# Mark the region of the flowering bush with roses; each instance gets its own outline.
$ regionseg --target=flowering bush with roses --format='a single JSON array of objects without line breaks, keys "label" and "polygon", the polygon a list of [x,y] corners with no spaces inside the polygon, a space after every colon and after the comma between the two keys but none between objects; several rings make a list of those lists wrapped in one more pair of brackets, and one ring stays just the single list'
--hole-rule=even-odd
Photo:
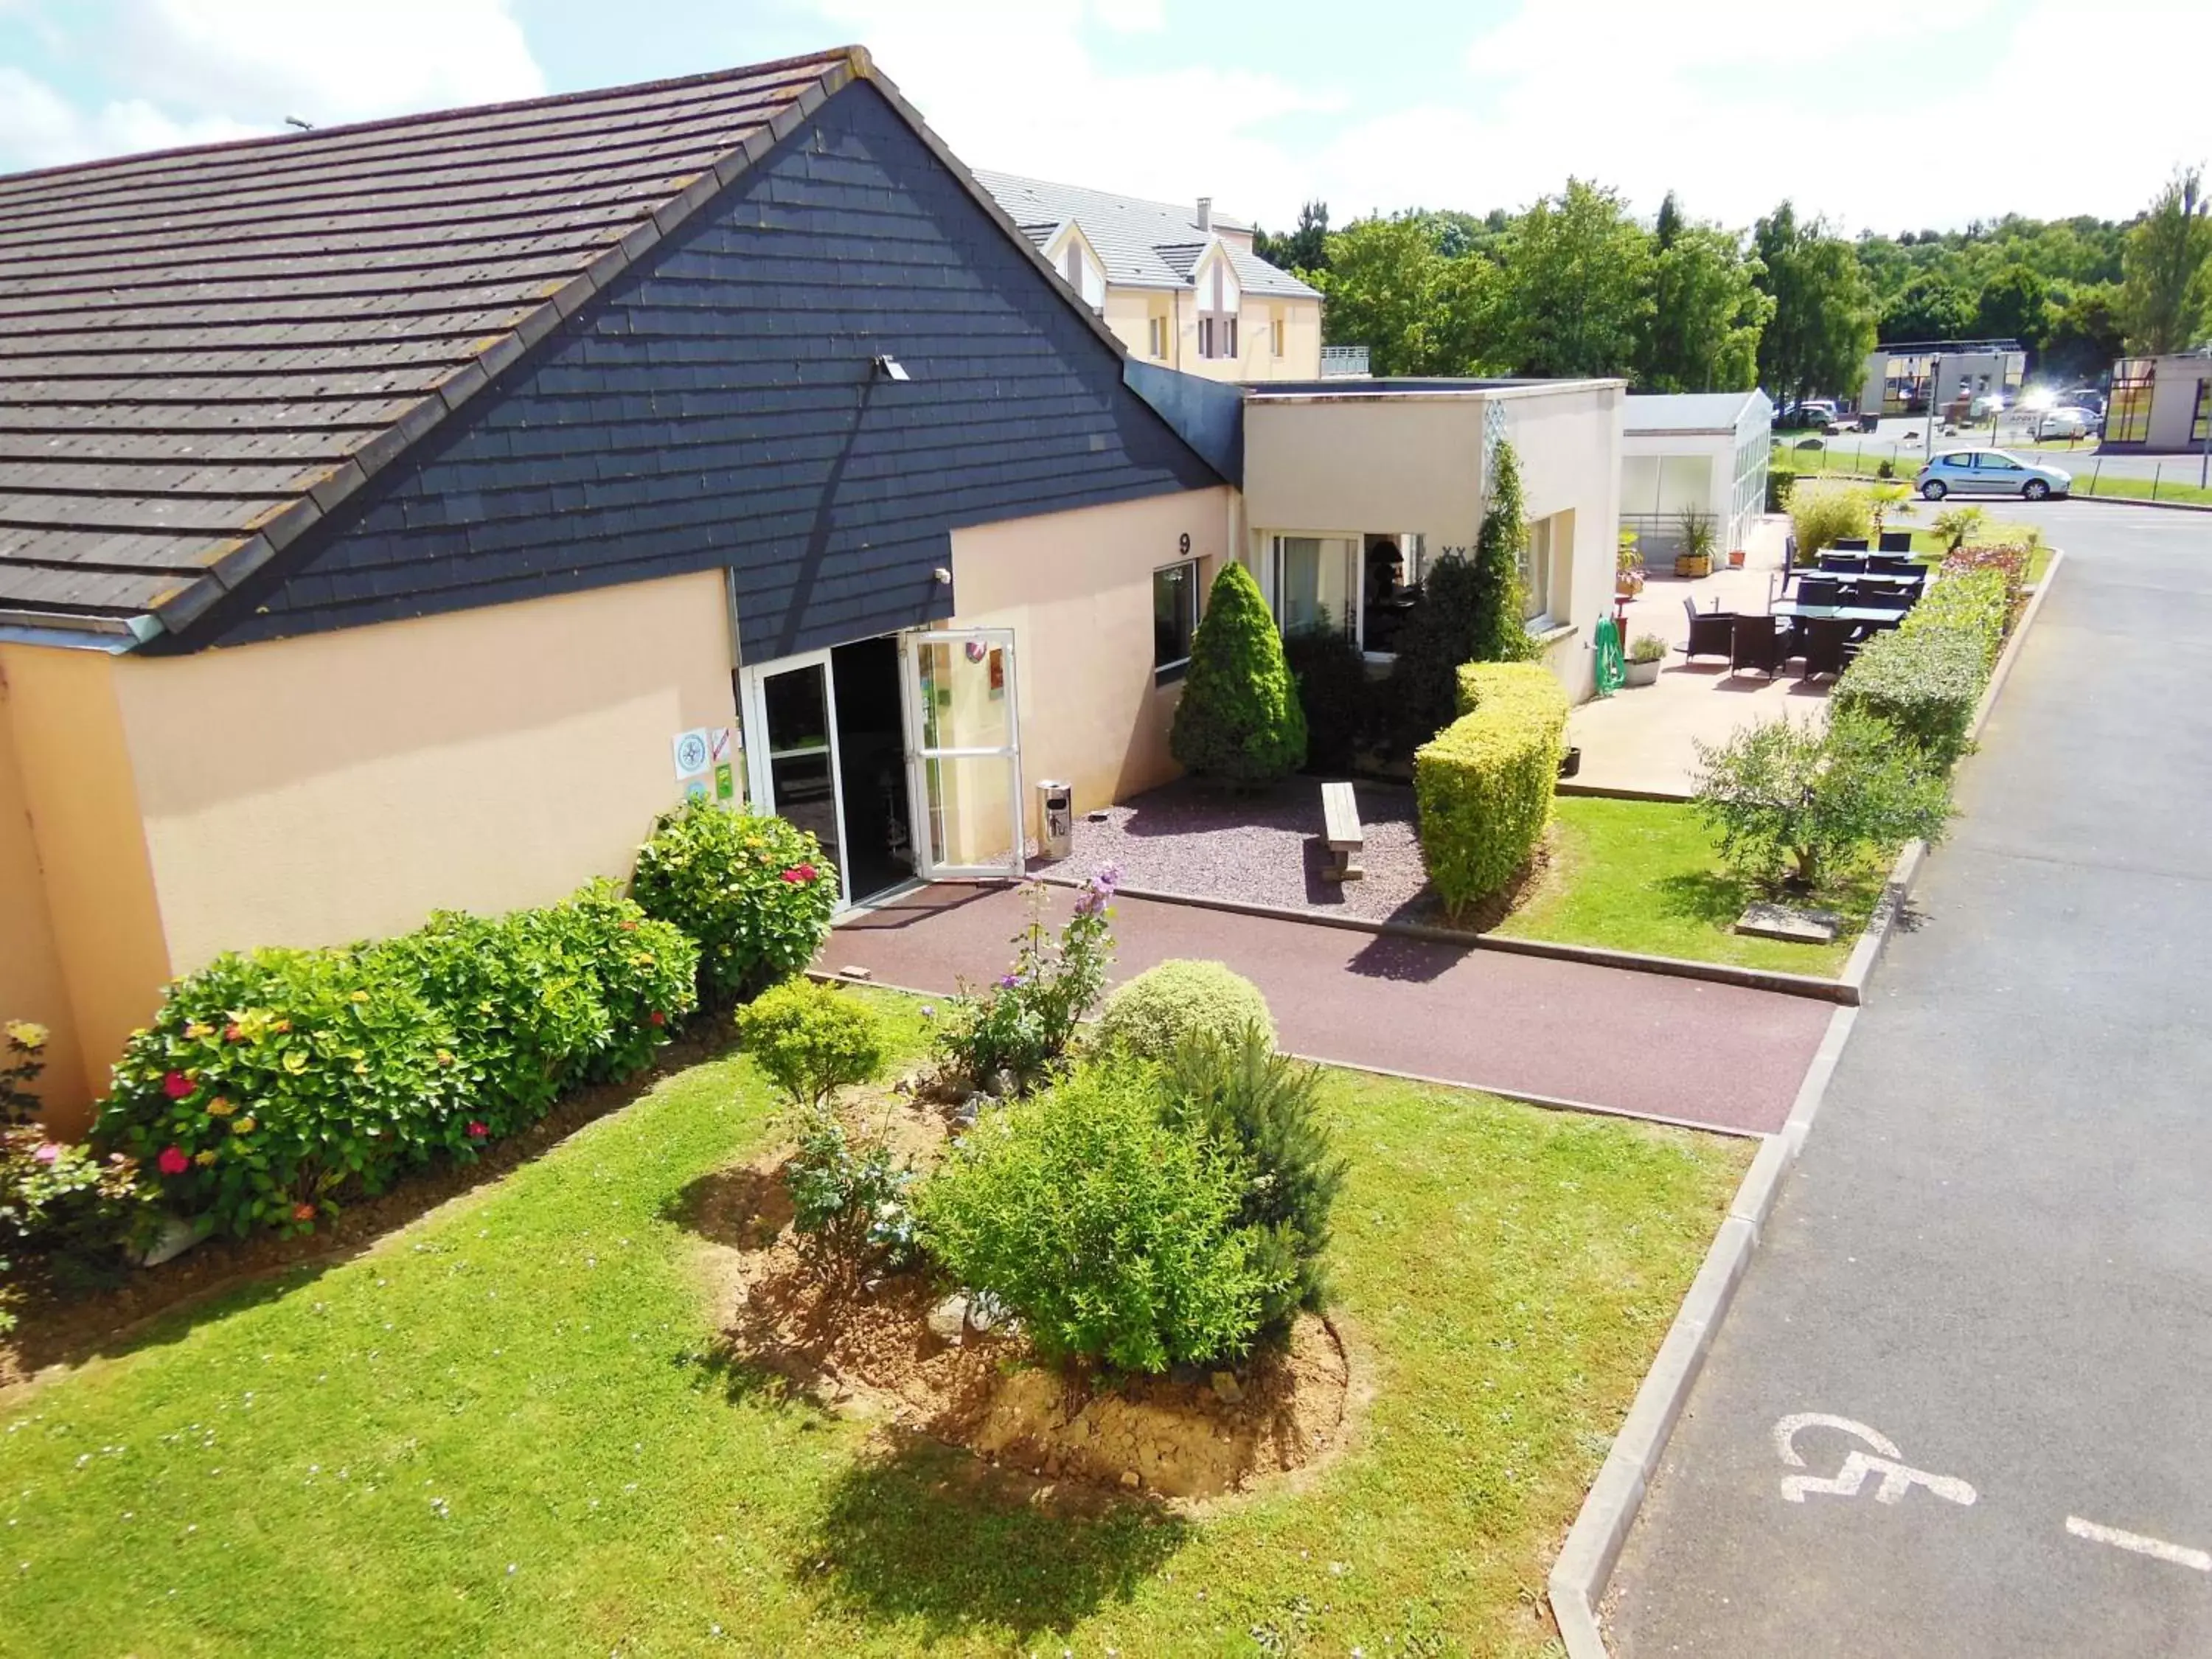
[{"label": "flowering bush with roses", "polygon": [[773,982],[804,969],[821,946],[838,901],[839,879],[815,836],[778,817],[727,810],[710,802],[692,801],[663,816],[638,854],[631,894],[647,914],[677,927],[700,944],[699,981],[702,1002],[722,1007],[746,1000]]},{"label": "flowering bush with roses", "polygon": [[999,1093],[1006,1083],[1024,1095],[1063,1072],[1078,1024],[1098,1000],[1112,957],[1111,902],[1121,876],[1119,866],[1108,862],[1078,890],[1072,914],[1055,939],[1048,925],[1048,891],[1042,883],[1030,884],[1027,924],[1015,939],[1015,962],[989,987],[977,992],[963,981],[960,994],[951,999],[933,1045],[941,1062],[970,1086]]},{"label": "flowering bush with roses", "polygon": [[173,984],[156,1019],[131,1040],[94,1127],[94,1146],[130,1154],[167,1206],[241,1234],[260,1228],[306,1231],[354,1194],[379,1192],[405,1168],[441,1156],[464,1159],[541,1117],[569,1087],[639,1070],[693,1007],[696,948],[678,930],[652,920],[603,882],[556,905],[490,919],[441,912],[416,932],[376,945],[226,955]]}]

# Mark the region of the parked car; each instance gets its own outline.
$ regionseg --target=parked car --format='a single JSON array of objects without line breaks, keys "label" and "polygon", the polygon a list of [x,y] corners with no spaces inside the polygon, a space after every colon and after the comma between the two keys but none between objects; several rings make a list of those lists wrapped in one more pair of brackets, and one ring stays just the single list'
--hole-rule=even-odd
[{"label": "parked car", "polygon": [[1809,428],[1824,432],[1832,432],[1839,429],[1840,424],[1837,404],[1833,401],[1826,399],[1809,399],[1787,404],[1775,420],[1777,427],[1784,429]]},{"label": "parked car", "polygon": [[2106,412],[2106,401],[2103,394],[2091,388],[2075,388],[2059,392],[2055,401],[2057,408],[2076,408],[2087,412],[2095,421],[2101,422]]},{"label": "parked car", "polygon": [[2088,410],[2074,406],[2061,406],[2045,410],[2034,416],[2032,430],[2036,440],[2080,438],[2094,434],[2100,425],[2097,419]]},{"label": "parked car", "polygon": [[1972,401],[1969,411],[1970,419],[1984,420],[1995,415],[2002,413],[2009,405],[2007,397],[2002,392],[1992,391],[1976,395]]},{"label": "parked car", "polygon": [[2001,450],[1960,450],[1937,454],[1919,471],[1915,486],[1926,501],[1941,501],[1949,495],[2015,495],[2033,501],[2070,495],[2071,475],[2062,469],[2027,461]]}]

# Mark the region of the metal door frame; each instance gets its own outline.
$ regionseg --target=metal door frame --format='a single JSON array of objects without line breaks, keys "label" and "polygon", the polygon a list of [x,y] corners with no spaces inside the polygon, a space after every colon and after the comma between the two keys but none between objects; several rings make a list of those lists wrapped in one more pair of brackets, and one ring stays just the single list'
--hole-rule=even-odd
[{"label": "metal door frame", "polygon": [[[903,633],[899,636],[903,703],[907,720],[909,799],[918,873],[925,881],[945,878],[1021,878],[1026,870],[1026,825],[1020,752],[1018,665],[1012,628],[933,628]],[[923,741],[926,712],[920,673],[920,649],[931,645],[961,646],[978,640],[1003,652],[1006,719],[1006,744],[992,748],[927,748]],[[929,760],[1002,759],[1009,763],[1012,777],[1010,794],[1010,865],[956,865],[939,861],[932,818],[927,775]]]}]

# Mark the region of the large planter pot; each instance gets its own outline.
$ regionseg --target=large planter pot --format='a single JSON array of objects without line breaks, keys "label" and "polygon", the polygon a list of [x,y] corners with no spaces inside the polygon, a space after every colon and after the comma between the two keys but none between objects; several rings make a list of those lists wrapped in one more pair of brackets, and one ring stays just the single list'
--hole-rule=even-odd
[{"label": "large planter pot", "polygon": [[1679,577],[1694,579],[1705,577],[1711,574],[1711,562],[1710,555],[1677,555],[1674,560],[1674,573]]},{"label": "large planter pot", "polygon": [[1624,599],[1633,599],[1640,593],[1644,585],[1642,575],[1628,574],[1619,574],[1616,579],[1615,597]]},{"label": "large planter pot", "polygon": [[1728,562],[1729,568],[1740,568],[1744,566],[1746,559],[1746,550],[1740,548],[1730,550],[1728,556]]},{"label": "large planter pot", "polygon": [[1647,686],[1656,684],[1663,663],[1663,659],[1641,662],[1631,659],[1625,663],[1625,684],[1628,686]]}]

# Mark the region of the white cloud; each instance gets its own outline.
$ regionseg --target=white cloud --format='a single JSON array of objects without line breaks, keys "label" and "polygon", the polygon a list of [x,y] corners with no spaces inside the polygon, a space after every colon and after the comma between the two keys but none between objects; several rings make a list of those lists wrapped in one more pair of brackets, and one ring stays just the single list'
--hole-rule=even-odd
[{"label": "white cloud", "polygon": [[1327,88],[1304,88],[1264,72],[1211,67],[1164,52],[1158,71],[1109,74],[1094,62],[1083,34],[1095,12],[1077,0],[947,0],[922,8],[898,0],[820,0],[819,12],[848,38],[866,41],[887,74],[959,155],[972,165],[1175,201],[1210,194],[1231,214],[1249,217],[1262,200],[1297,202],[1306,168],[1263,129],[1283,116],[1336,110],[1342,99]]},{"label": "white cloud", "polygon": [[40,165],[276,131],[293,114],[319,125],[457,105],[532,96],[546,87],[508,0],[132,0],[112,40],[77,43],[80,62],[97,60],[118,94],[97,103],[78,104],[21,70],[0,68],[0,165]]}]

